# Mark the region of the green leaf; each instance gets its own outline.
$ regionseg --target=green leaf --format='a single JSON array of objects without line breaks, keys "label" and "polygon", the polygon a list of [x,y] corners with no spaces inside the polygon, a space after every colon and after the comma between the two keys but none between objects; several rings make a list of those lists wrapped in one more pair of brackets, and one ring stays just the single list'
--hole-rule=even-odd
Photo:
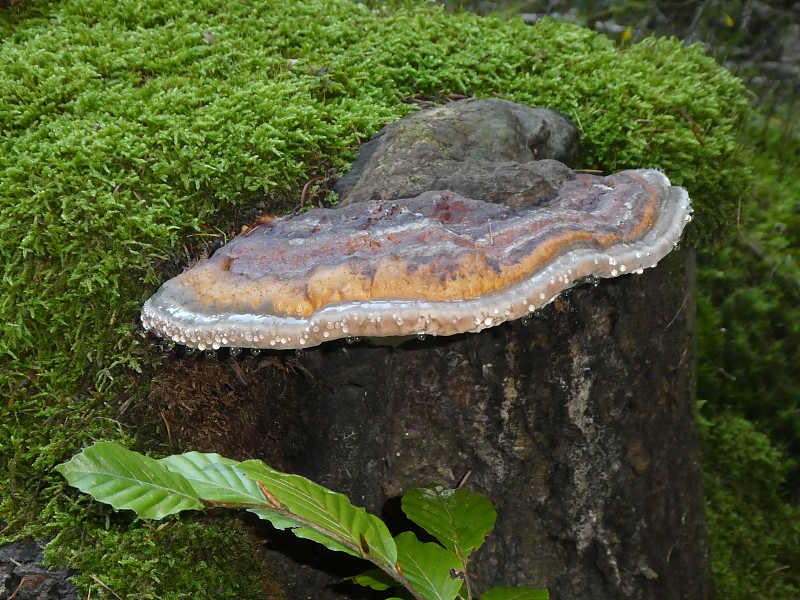
[{"label": "green leaf", "polygon": [[481,600],[549,600],[549,593],[547,589],[534,589],[522,587],[496,587],[487,591],[481,596]]},{"label": "green leaf", "polygon": [[412,532],[404,532],[395,537],[398,554],[398,562],[402,576],[407,580],[428,600],[454,600],[462,586],[462,580],[456,576],[462,567],[462,563],[453,552],[435,543],[421,543]]},{"label": "green leaf", "polygon": [[276,529],[285,530],[289,530],[297,537],[314,541],[323,545],[332,551],[344,552],[359,557],[363,557],[357,549],[353,548],[340,540],[310,527],[303,521],[283,513],[265,509],[250,509],[249,511],[263,520],[269,521]]},{"label": "green leaf", "polygon": [[183,476],[201,499],[225,505],[246,504],[258,504],[268,506],[267,501],[255,482],[246,475],[242,470],[237,468],[238,462],[213,453],[188,452],[184,454],[170,456],[156,461],[171,471]]},{"label": "green leaf", "polygon": [[352,555],[367,558],[364,554],[353,548],[336,537],[328,535],[311,527],[303,526],[291,528],[292,533],[297,537],[317,542],[332,550],[337,551],[345,552]]},{"label": "green leaf", "polygon": [[153,459],[129,450],[113,442],[97,442],[68,461],[56,467],[71,485],[90,495],[100,502],[107,503],[117,509],[131,509],[144,518],[157,519],[185,510],[202,510],[204,506],[192,486],[181,474],[170,471],[166,466]]},{"label": "green leaf", "polygon": [[[307,523],[300,523],[300,527],[293,529],[295,535],[319,542],[334,550],[343,551],[370,559],[377,559],[380,563],[393,568],[397,561],[397,548],[386,526],[381,520],[360,507],[354,507],[346,496],[331,491],[303,477],[279,472],[256,460],[250,460],[237,465],[251,478],[261,483],[273,502],[277,502],[276,509],[284,508]],[[309,527],[308,523],[316,525],[324,531]]]},{"label": "green leaf", "polygon": [[399,585],[399,583],[393,579],[386,573],[379,569],[372,569],[355,576],[345,578],[345,581],[350,581],[359,585],[377,590],[385,590]]},{"label": "green leaf", "polygon": [[465,564],[472,551],[482,546],[486,536],[494,527],[496,520],[496,512],[490,500],[481,494],[464,489],[452,489],[436,484],[425,487],[408,490],[402,497],[402,509],[409,518],[438,540],[447,548],[459,555]]}]

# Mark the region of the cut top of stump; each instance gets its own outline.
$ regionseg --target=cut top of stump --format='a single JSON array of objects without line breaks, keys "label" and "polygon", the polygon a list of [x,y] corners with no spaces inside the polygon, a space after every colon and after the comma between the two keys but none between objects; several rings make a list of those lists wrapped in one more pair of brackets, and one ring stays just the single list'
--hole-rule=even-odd
[{"label": "cut top of stump", "polygon": [[476,331],[528,315],[548,303],[565,290],[586,279],[615,277],[652,267],[675,247],[692,212],[687,192],[656,170],[632,170],[605,177],[581,174],[564,184],[555,198],[523,210],[466,198],[450,191],[426,192],[410,199],[364,202],[337,209],[318,209],[268,222],[231,241],[213,255],[166,283],[144,305],[141,318],[146,329],[180,344],[200,350],[225,347],[300,349],[341,338],[455,334]]}]

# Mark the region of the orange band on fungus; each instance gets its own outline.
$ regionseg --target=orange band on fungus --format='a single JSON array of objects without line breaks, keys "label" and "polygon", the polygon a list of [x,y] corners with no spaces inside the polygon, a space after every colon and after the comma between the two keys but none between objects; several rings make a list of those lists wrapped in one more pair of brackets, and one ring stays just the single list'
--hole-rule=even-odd
[{"label": "orange band on fungus", "polygon": [[524,316],[554,299],[562,291],[589,277],[614,277],[652,267],[673,249],[691,215],[688,195],[656,170],[636,170],[605,177],[581,175],[563,185],[556,198],[523,211],[466,198],[451,192],[427,192],[411,199],[359,203],[338,209],[319,209],[265,223],[232,240],[211,257],[164,284],[145,304],[141,316],[145,327],[180,344],[199,349],[226,347],[275,348],[304,348],[347,336],[379,337],[413,335],[448,335],[471,332]]}]

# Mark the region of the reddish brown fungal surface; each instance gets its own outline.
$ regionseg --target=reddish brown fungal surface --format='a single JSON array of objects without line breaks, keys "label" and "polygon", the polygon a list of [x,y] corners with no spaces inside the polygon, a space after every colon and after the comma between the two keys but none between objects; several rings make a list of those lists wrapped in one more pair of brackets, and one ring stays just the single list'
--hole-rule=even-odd
[{"label": "reddish brown fungal surface", "polygon": [[413,199],[365,202],[338,209],[319,209],[265,223],[228,243],[207,260],[166,283],[143,307],[142,318],[145,327],[174,341],[194,348],[247,347],[301,348],[348,336],[376,337],[421,334],[446,335],[478,330],[526,315],[555,298],[562,291],[589,277],[613,277],[656,265],[676,244],[691,211],[687,194],[657,171],[640,170],[604,177],[580,175],[565,184],[556,198],[524,211],[470,199],[451,192],[426,192]]}]

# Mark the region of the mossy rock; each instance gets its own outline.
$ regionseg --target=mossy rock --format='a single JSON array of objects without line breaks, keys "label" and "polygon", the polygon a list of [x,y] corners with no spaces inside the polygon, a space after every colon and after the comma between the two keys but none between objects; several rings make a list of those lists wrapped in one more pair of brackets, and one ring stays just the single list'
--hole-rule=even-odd
[{"label": "mossy rock", "polygon": [[[641,167],[658,167],[689,189],[697,210],[691,239],[704,245],[724,231],[747,184],[734,134],[748,108],[741,83],[706,56],[702,49],[668,39],[649,39],[624,49],[591,31],[545,19],[532,28],[519,21],[450,14],[422,2],[384,9],[344,0],[294,0],[285,2],[133,1],[78,0],[71,2],[26,1],[0,10],[0,280],[0,390],[6,405],[0,428],[0,519],[8,523],[4,536],[61,534],[50,554],[66,563],[80,555],[81,537],[68,532],[95,527],[94,540],[106,526],[101,513],[76,507],[52,468],[92,439],[126,437],[115,417],[147,392],[147,374],[160,360],[157,350],[138,334],[138,310],[169,270],[184,260],[184,248],[222,237],[235,223],[238,207],[260,206],[274,213],[293,209],[304,182],[317,175],[346,170],[360,144],[386,123],[415,110],[411,99],[441,99],[450,94],[490,97],[557,109],[572,118],[581,132],[585,152],[582,167],[610,171]],[[115,543],[112,565],[81,561],[89,585],[93,567],[117,582],[116,594],[137,598],[138,579],[113,570],[131,558],[126,543]],[[163,579],[170,561],[158,559],[159,545],[150,545],[152,576]],[[94,586],[93,598],[109,593]]]}]

